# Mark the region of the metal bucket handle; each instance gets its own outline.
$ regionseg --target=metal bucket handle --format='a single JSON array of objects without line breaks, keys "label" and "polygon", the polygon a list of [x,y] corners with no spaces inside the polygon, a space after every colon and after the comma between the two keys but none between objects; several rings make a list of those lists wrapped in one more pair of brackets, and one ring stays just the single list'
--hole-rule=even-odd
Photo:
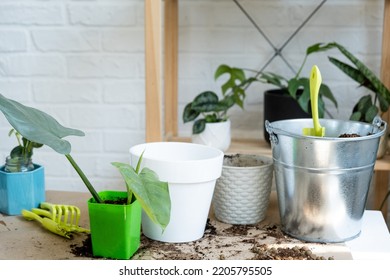
[{"label": "metal bucket handle", "polygon": [[[376,116],[373,120],[372,123],[373,126],[377,128],[382,130],[386,130],[387,126],[387,123],[386,122],[382,120],[380,116]],[[372,132],[373,134],[374,132],[374,127]]]},{"label": "metal bucket handle", "polygon": [[277,145],[279,141],[277,136],[274,132],[273,127],[272,127],[270,122],[267,119],[265,122],[265,127],[267,132],[268,132],[270,140],[271,143]]}]

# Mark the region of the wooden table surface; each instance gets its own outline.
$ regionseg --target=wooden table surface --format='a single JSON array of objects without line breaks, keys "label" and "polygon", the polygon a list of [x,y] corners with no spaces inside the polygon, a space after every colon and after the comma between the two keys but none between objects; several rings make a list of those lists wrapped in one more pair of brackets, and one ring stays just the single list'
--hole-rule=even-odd
[{"label": "wooden table surface", "polygon": [[[132,259],[249,259],[254,257],[253,247],[268,244],[272,246],[291,245],[308,246],[317,256],[332,257],[339,259],[351,259],[351,254],[345,244],[325,244],[305,243],[287,236],[283,236],[278,226],[279,220],[277,205],[276,192],[271,192],[270,202],[265,220],[255,226],[234,226],[215,221],[211,210],[209,221],[203,238],[197,241],[186,243],[176,244],[154,241],[142,236],[140,248]],[[9,216],[0,214],[0,259],[21,260],[36,259],[40,260],[61,259],[90,259],[86,257],[78,257],[71,251],[73,247],[79,247],[88,236],[84,234],[75,234],[72,240],[66,239],[46,231],[37,221],[28,221],[20,216]],[[89,228],[89,220],[87,208],[87,201],[90,197],[90,193],[52,191],[47,191],[47,202],[79,206],[81,213],[80,226]]]}]

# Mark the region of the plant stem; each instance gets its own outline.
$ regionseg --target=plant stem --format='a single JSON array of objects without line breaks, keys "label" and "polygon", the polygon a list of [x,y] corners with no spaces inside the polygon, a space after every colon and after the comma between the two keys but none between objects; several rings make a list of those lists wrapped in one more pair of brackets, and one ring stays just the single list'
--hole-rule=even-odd
[{"label": "plant stem", "polygon": [[65,156],[69,161],[80,177],[86,186],[93,197],[97,203],[103,203],[103,201],[98,194],[90,182],[81,169],[74,160],[70,154],[66,154]]},{"label": "plant stem", "polygon": [[305,55],[303,62],[300,67],[295,77],[297,79],[299,77],[304,65],[305,65],[307,59],[307,55]]}]

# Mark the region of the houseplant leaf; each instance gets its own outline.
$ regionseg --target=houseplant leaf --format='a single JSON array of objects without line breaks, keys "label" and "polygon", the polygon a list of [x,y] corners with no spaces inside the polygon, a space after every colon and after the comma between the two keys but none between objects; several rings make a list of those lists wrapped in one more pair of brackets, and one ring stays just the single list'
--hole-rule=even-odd
[{"label": "houseplant leaf", "polygon": [[169,193],[168,183],[160,181],[156,173],[150,169],[145,167],[137,174],[133,167],[128,164],[116,162],[111,163],[118,169],[125,181],[127,186],[132,192],[141,205],[142,208],[152,221],[159,225],[164,230],[168,224],[170,219],[170,215],[171,203]]},{"label": "houseplant leaf", "polygon": [[265,72],[260,75],[258,79],[259,79],[259,81],[277,86],[277,87],[281,88],[285,87],[285,86],[282,81],[286,82],[286,79],[285,79],[281,76],[274,73]]},{"label": "houseplant leaf", "polygon": [[194,134],[198,134],[204,131],[205,129],[206,124],[206,120],[202,118],[203,119],[199,119],[194,122],[192,132]]},{"label": "houseplant leaf", "polygon": [[[377,96],[380,102],[385,100],[388,105],[390,102],[390,92],[384,85],[376,75],[358,59],[351,53],[342,46],[334,42],[327,44],[331,47],[335,47],[339,49],[341,53],[342,53],[354,64],[361,74],[365,76],[367,80],[371,83],[371,86],[362,85],[374,91]],[[380,106],[383,112],[387,111],[388,107],[387,105],[386,107],[384,102]]]},{"label": "houseplant leaf", "polygon": [[210,91],[206,91],[201,93],[193,100],[191,107],[194,110],[198,112],[208,112],[215,111],[216,105],[217,105],[219,100],[217,95],[214,92]]},{"label": "houseplant leaf", "polygon": [[184,123],[195,120],[200,114],[201,113],[197,111],[192,108],[192,102],[186,105],[184,110],[183,113],[183,119]]},{"label": "houseplant leaf", "polygon": [[67,128],[58,123],[53,117],[37,109],[23,105],[18,102],[7,98],[0,94],[0,109],[3,113],[13,128],[17,131],[24,137],[30,141],[49,146],[57,152],[63,154],[69,154],[71,150],[71,146],[69,142],[61,138],[72,135],[79,136],[85,136],[82,131],[75,129]]},{"label": "houseplant leaf", "polygon": [[338,105],[337,101],[330,89],[326,84],[321,84],[320,88],[319,93],[321,97],[325,97],[331,101],[335,106],[337,109]]},{"label": "houseplant leaf", "polygon": [[332,48],[333,48],[333,46],[325,45],[321,43],[317,43],[308,47],[306,51],[306,56],[310,55],[310,54],[319,52],[324,51],[326,51]]},{"label": "houseplant leaf", "polygon": [[216,81],[221,75],[225,74],[229,74],[229,79],[221,86],[222,94],[224,95],[230,90],[235,91],[234,87],[235,88],[238,84],[239,85],[246,80],[245,74],[243,70],[238,68],[233,68],[227,65],[223,64],[218,67],[216,71],[214,77]]}]

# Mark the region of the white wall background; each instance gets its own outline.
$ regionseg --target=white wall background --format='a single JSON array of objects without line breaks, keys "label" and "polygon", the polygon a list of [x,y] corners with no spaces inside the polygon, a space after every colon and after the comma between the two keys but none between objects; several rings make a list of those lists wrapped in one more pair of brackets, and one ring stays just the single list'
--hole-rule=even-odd
[{"label": "white wall background", "polygon": [[[144,0],[0,0],[0,92],[8,97],[43,110],[52,115],[65,125],[83,130],[87,135],[81,138],[71,137],[72,154],[98,190],[124,188],[118,172],[110,165],[112,161],[128,162],[128,150],[130,146],[144,141],[145,132],[144,83]],[[220,91],[218,85],[213,79],[213,74],[217,66],[222,63],[253,69],[260,68],[274,52],[232,0],[179,0],[180,21],[179,51],[179,117],[185,104],[201,91],[208,90]],[[314,43],[337,41],[346,47],[379,74],[383,12],[383,0],[329,0],[283,51],[284,55],[296,69],[302,61],[306,47]],[[240,4],[246,9],[276,46],[280,47],[302,21],[321,1],[307,0],[239,0]],[[334,117],[347,119],[354,104],[365,91],[356,89],[356,84],[347,78],[326,59],[327,54],[312,54],[303,72],[308,74],[313,63],[319,65],[324,81],[331,87],[339,103],[339,109],[329,106]],[[85,187],[64,156],[57,154],[49,148],[43,148],[35,152],[34,160],[45,166],[47,189],[87,191]],[[262,114],[263,90],[270,87],[258,84],[250,87],[244,111],[236,108],[232,114],[234,136],[262,139]],[[17,141],[7,136],[10,127],[4,117],[0,115],[0,157],[4,158]],[[277,58],[266,70],[277,71],[291,78],[292,74]],[[181,136],[189,136],[191,124],[183,125],[180,118],[179,130]],[[338,57],[337,51],[331,53]]]}]

